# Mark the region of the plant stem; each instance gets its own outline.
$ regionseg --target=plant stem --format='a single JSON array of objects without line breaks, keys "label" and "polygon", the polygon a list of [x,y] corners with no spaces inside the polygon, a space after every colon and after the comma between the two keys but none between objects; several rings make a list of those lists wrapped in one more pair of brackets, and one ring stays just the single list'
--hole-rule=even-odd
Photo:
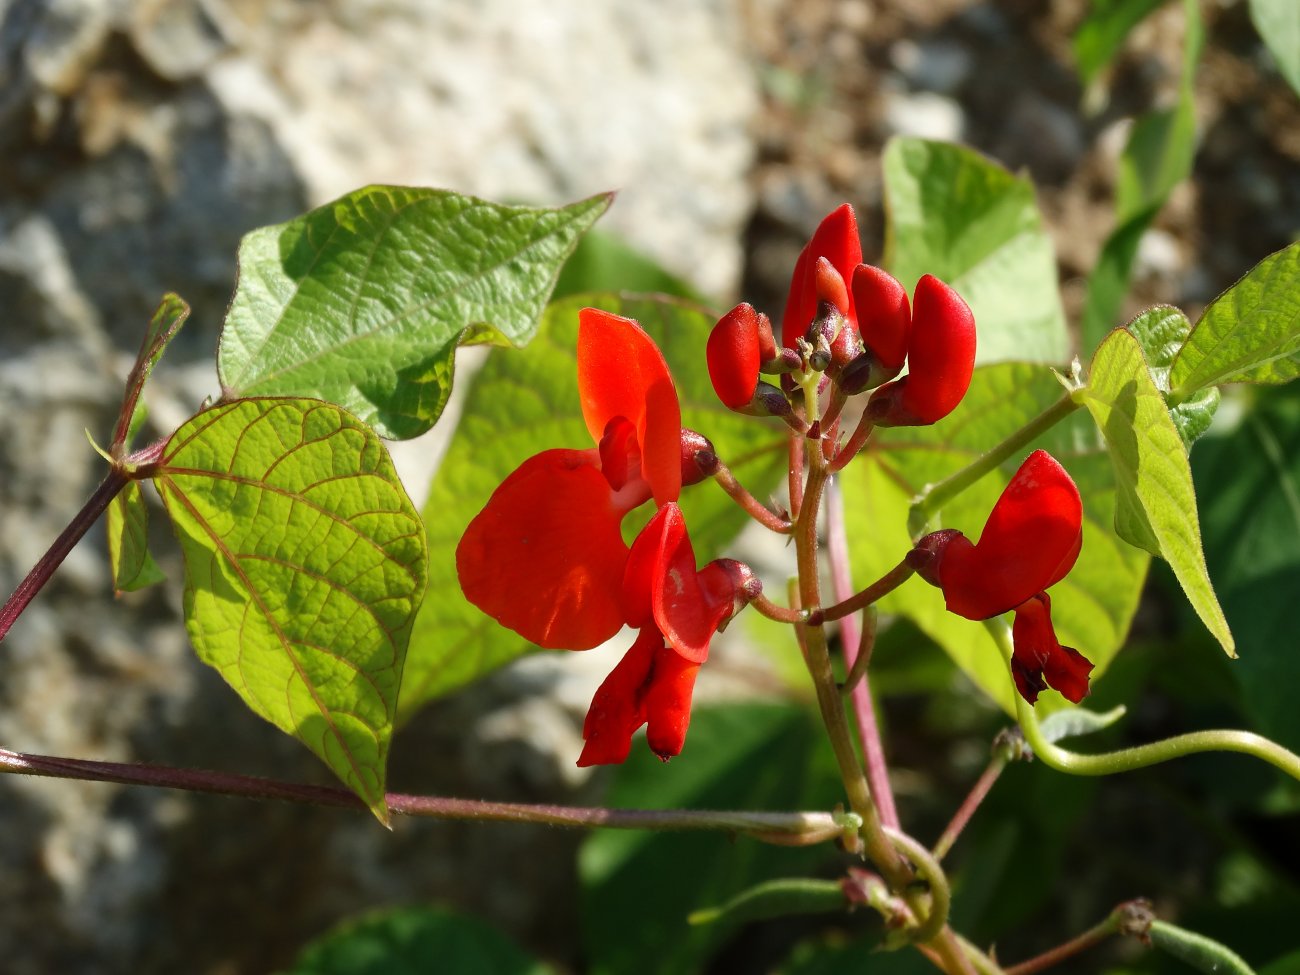
[{"label": "plant stem", "polygon": [[[415,817],[536,823],[560,826],[656,830],[718,830],[741,833],[778,845],[809,845],[839,838],[844,827],[840,817],[824,812],[778,813],[731,811],[582,808],[553,805],[494,802],[394,793],[385,796],[392,813]],[[0,749],[0,773],[148,786],[255,799],[286,801],[366,811],[366,805],[352,792],[342,788],[280,781],[224,772],[35,755]]]},{"label": "plant stem", "polygon": [[832,473],[839,472],[858,454],[869,438],[874,429],[874,420],[864,411],[858,423],[847,441],[835,454],[830,463],[830,469]]},{"label": "plant stem", "polygon": [[806,611],[782,606],[773,602],[761,593],[749,600],[748,605],[763,616],[778,622],[793,624],[802,624],[806,623],[810,614]]},{"label": "plant stem", "polygon": [[910,578],[914,571],[904,560],[893,568],[886,575],[863,590],[835,604],[812,612],[810,622],[816,624],[843,618],[879,600]]},{"label": "plant stem", "polygon": [[1007,757],[1001,754],[995,754],[933,847],[932,853],[936,860],[942,860],[946,855],[986,797],[1008,763]]},{"label": "plant stem", "polygon": [[[1300,782],[1300,756],[1260,735],[1243,730],[1225,729],[1191,732],[1156,742],[1099,754],[1081,754],[1062,748],[1046,739],[1039,728],[1033,707],[1014,692],[1019,725],[1035,755],[1051,768],[1070,774],[1096,776],[1126,772],[1194,754],[1219,751],[1235,752],[1254,756],[1274,766]],[[1003,617],[997,617],[984,623],[1001,650],[1009,668],[1012,650],[1011,629]]]},{"label": "plant stem", "polygon": [[[888,777],[887,765],[867,675],[863,667],[860,678],[852,682],[849,690],[863,748],[865,769],[871,792],[878,806],[882,823],[885,827],[897,829],[900,824],[892,790]],[[853,592],[844,517],[842,492],[833,478],[826,483],[826,495],[828,551],[833,591],[837,600],[848,600]],[[858,672],[859,655],[869,658],[868,648],[860,647],[859,623],[850,611],[840,619],[840,631],[848,684]]]},{"label": "plant stem", "polygon": [[1143,900],[1126,902],[1117,906],[1103,921],[1074,938],[1035,957],[1006,968],[1005,975],[1033,975],[1052,967],[1100,943],[1109,937],[1121,933],[1126,924],[1132,923],[1136,914],[1144,914],[1145,925],[1149,927],[1151,922],[1149,905]]},{"label": "plant stem", "polygon": [[1082,406],[1081,400],[1077,402],[1074,394],[1067,392],[1055,403],[969,465],[942,481],[927,487],[912,504],[911,521],[915,524],[923,524],[946,503],[998,466],[1009,457]]},{"label": "plant stem", "polygon": [[4,639],[14,623],[32,600],[37,595],[70,552],[130,479],[125,469],[114,464],[82,508],[33,567],[0,609],[0,642]]},{"label": "plant stem", "polygon": [[791,521],[777,514],[760,502],[738,482],[734,475],[726,465],[717,459],[716,467],[711,473],[712,478],[732,499],[756,521],[775,532],[788,535],[792,529]]}]

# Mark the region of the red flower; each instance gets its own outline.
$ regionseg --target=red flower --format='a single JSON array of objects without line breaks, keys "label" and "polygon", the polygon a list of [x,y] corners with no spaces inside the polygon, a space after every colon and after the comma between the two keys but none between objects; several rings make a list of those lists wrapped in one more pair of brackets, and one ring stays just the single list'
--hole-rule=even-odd
[{"label": "red flower", "polygon": [[[804,337],[818,310],[819,298],[818,280],[820,271],[823,295],[832,299],[832,303],[844,302],[848,306],[837,308],[849,322],[855,322],[852,295],[847,292],[840,296],[843,283],[850,280],[856,267],[862,262],[862,251],[854,212],[850,204],[844,204],[825,217],[797,259],[782,321],[782,344],[789,348],[795,348],[798,339]],[[841,280],[839,288],[833,286],[828,270],[833,270]],[[824,266],[819,269],[819,260],[823,257],[829,264],[829,269]]]},{"label": "red flower", "polygon": [[[749,574],[738,564],[721,559],[698,571],[677,500],[686,468],[695,480],[702,476],[694,462],[695,450],[712,448],[704,438],[682,428],[678,397],[661,352],[636,322],[592,308],[579,312],[578,381],[582,411],[595,448],[547,450],[526,460],[500,485],[468,527],[457,549],[457,569],[464,595],[487,614],[541,647],[583,650],[609,640],[625,623],[641,629],[640,636],[597,693],[586,721],[581,766],[624,761],[634,732],[648,722],[651,747],[664,759],[681,752],[695,676],[717,628],[731,613]],[[653,498],[660,509],[630,548],[622,541],[621,522],[630,510]]]},{"label": "red flower", "polygon": [[621,579],[629,551],[620,534],[625,514],[653,497],[661,505],[678,499],[682,482],[681,416],[676,392],[661,352],[636,322],[592,308],[579,312],[578,381],[583,416],[596,448],[547,450],[528,459],[501,484],[468,527],[457,548],[457,570],[464,595],[486,613],[540,647],[588,650],[613,636],[623,624]]},{"label": "red flower", "polygon": [[961,532],[947,529],[920,539],[910,560],[921,576],[942,589],[948,610],[971,620],[985,620],[1014,609],[1012,671],[1020,694],[1032,704],[1039,692],[1049,685],[1076,704],[1086,696],[1092,664],[1072,648],[1060,646],[1050,620],[1050,600],[1044,591],[1062,579],[1075,564],[1082,541],[1082,502],[1076,486],[1064,468],[1044,450],[1034,451],[1016,472],[994,507],[977,542],[972,544]]},{"label": "red flower", "polygon": [[586,743],[577,765],[620,763],[626,759],[634,732],[646,724],[648,745],[663,761],[680,753],[687,730],[693,686],[701,664],[705,661],[712,636],[733,611],[748,574],[740,564],[718,559],[698,571],[681,510],[672,502],[660,509],[633,543],[623,578],[625,622],[641,630],[634,643],[595,694],[582,730]]}]

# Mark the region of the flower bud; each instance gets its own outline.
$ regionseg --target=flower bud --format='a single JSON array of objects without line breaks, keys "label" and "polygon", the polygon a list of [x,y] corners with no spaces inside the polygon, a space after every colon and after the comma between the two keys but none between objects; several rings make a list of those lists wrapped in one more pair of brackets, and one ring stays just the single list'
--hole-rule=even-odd
[{"label": "flower bud", "polygon": [[682,427],[681,434],[681,465],[683,486],[689,486],[707,479],[717,468],[718,460],[713,445],[709,439],[695,431]]},{"label": "flower bud", "polygon": [[908,341],[912,318],[907,293],[898,281],[880,268],[863,264],[854,269],[852,280],[852,291],[854,308],[863,345],[871,351],[880,367],[882,382],[895,376],[901,371],[908,352]]},{"label": "flower bud", "polygon": [[968,389],[973,373],[976,345],[975,321],[969,307],[954,290],[931,275],[925,275],[919,281],[914,295],[911,327],[908,342],[909,375],[876,389],[866,408],[877,426],[929,425],[947,416],[958,405]]},{"label": "flower bud", "polygon": [[[828,214],[819,225],[796,262],[782,321],[782,344],[793,349],[798,339],[804,337],[817,311],[819,302],[817,275],[818,258],[825,258],[843,281],[861,261],[861,245],[852,206],[845,204]],[[847,299],[843,314],[852,315],[851,294]]]},{"label": "flower bud", "polygon": [[706,348],[706,357],[710,378],[718,398],[730,409],[737,410],[744,408],[754,397],[762,357],[759,316],[751,305],[742,302],[720,319],[711,331]]}]

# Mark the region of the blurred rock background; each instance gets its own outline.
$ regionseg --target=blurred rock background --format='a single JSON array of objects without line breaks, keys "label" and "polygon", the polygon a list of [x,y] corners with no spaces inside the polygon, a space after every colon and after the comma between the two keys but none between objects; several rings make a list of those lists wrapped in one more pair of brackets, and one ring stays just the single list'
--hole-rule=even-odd
[{"label": "blurred rock background", "polygon": [[[515,2],[504,0],[0,0],[0,589],[9,592],[89,494],[101,470],[83,431],[105,438],[141,331],[163,292],[177,290],[195,311],[150,388],[157,435],[169,431],[215,390],[214,352],[241,236],[372,181],[438,185],[503,200],[556,204],[615,187],[620,197],[602,224],[722,302],[738,294],[776,312],[795,253],[820,216],[846,198],[858,206],[868,259],[878,258],[882,228],[879,148],[895,132],[962,140],[1033,176],[1058,247],[1068,309],[1078,313],[1082,281],[1110,227],[1111,191],[1126,118],[1173,97],[1183,24],[1174,4],[1141,26],[1110,76],[1100,110],[1084,115],[1068,37],[1086,9],[1082,0],[708,0]],[[577,835],[541,829],[400,821],[391,835],[357,814],[86,784],[0,778],[0,958],[7,973],[264,972],[287,963],[302,943],[342,917],[378,904],[436,899],[484,915],[547,958],[577,967],[573,853]],[[303,748],[264,725],[189,650],[180,620],[179,564],[156,527],[170,584],[114,602],[100,533],[92,530],[0,648],[0,745],[19,750],[80,757],[182,764],[318,781],[327,777]],[[1142,245],[1133,300],[1196,307],[1300,231],[1300,113],[1237,2],[1207,4],[1208,44],[1196,90],[1202,144],[1194,179],[1176,193]],[[525,663],[431,708],[394,742],[392,788],[478,797],[592,802],[600,784],[573,772],[571,747],[586,695],[554,692],[555,668]]]}]

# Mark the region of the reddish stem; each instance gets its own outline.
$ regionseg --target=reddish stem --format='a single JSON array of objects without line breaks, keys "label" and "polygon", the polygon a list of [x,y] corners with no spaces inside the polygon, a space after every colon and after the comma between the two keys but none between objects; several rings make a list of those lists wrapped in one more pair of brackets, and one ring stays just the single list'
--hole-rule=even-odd
[{"label": "reddish stem", "polygon": [[[864,761],[868,782],[883,824],[896,830],[901,827],[888,775],[887,765],[867,676],[863,674],[850,691],[851,698],[864,753]],[[842,495],[834,478],[830,478],[826,485],[828,554],[834,595],[842,604],[854,597],[848,555]],[[858,651],[860,635],[859,624],[850,610],[840,621],[841,642],[847,671],[852,672]],[[909,567],[903,579],[912,573]]]},{"label": "reddish stem", "polygon": [[948,852],[986,797],[1006,766],[1008,760],[1002,755],[995,755],[977,781],[935,844],[932,851],[935,858],[941,860]]},{"label": "reddish stem", "polygon": [[0,642],[4,639],[14,623],[32,600],[50,579],[55,571],[112,500],[129,483],[130,477],[124,469],[114,465],[83,507],[20,583],[0,610]]},{"label": "reddish stem", "polygon": [[[646,810],[568,807],[555,805],[496,802],[394,793],[385,794],[391,813],[416,817],[540,823],[559,826],[634,829],[716,829],[746,833],[764,841],[785,845],[806,845],[838,838],[844,828],[829,813],[776,813],[688,810]],[[353,792],[341,788],[280,781],[224,772],[35,755],[0,749],[0,773],[147,786],[265,800],[276,800],[361,810],[367,807]]]}]

